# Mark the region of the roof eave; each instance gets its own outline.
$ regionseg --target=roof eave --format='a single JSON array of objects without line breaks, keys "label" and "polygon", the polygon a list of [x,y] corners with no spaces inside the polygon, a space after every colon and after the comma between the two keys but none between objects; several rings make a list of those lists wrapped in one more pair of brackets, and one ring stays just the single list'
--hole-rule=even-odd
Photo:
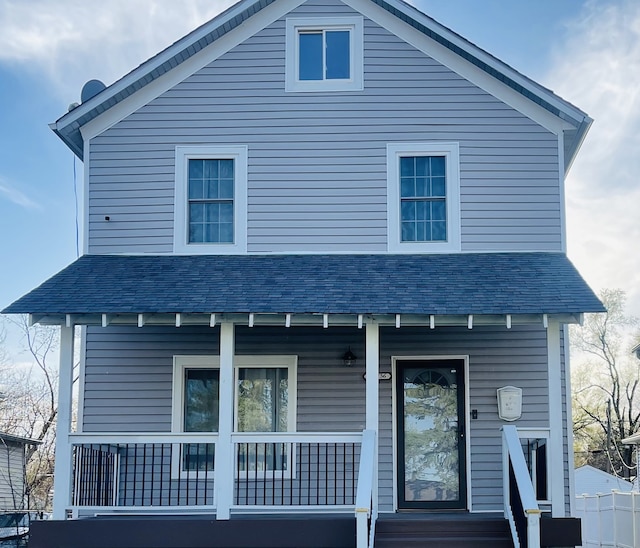
[{"label": "roof eave", "polygon": [[565,157],[565,176],[569,172],[578,153],[594,121],[593,119],[586,115],[579,127],[577,128],[576,135],[571,146],[567,152],[567,157]]}]

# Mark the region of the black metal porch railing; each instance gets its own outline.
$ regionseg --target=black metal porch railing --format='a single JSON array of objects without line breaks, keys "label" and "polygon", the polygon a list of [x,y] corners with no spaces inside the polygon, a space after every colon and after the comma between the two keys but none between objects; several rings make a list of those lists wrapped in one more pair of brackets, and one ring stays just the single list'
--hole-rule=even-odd
[{"label": "black metal porch railing", "polygon": [[237,506],[288,506],[292,507],[319,506],[355,506],[358,466],[360,455],[360,443],[352,442],[241,442],[236,444],[236,484],[233,503]]},{"label": "black metal porch railing", "polygon": [[112,443],[76,445],[74,449],[74,459],[72,505],[80,507],[121,507],[214,506],[214,463],[215,445],[211,443]]},{"label": "black metal porch railing", "polygon": [[223,462],[216,462],[217,434],[190,434],[104,434],[92,433],[72,435],[73,457],[71,507],[76,508],[97,508],[126,510],[198,507],[212,510],[216,509],[215,476],[233,477],[233,495],[228,502],[237,511],[258,507],[270,507],[276,511],[288,508],[311,509],[318,507],[331,507],[346,510],[355,506],[362,439],[362,433],[234,433],[232,437],[234,459],[227,470],[216,470]]}]

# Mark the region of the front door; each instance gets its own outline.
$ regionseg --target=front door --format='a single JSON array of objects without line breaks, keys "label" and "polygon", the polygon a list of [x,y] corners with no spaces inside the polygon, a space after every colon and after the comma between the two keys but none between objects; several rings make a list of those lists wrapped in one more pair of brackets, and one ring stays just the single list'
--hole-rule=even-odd
[{"label": "front door", "polygon": [[466,509],[466,465],[465,420],[464,359],[437,359],[431,360],[398,360],[396,370],[396,394],[398,485],[398,509]]}]

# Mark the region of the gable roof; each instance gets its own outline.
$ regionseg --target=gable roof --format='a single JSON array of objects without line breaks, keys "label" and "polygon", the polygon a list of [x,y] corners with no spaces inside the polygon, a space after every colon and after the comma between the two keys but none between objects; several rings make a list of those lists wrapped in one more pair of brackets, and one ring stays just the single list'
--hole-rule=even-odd
[{"label": "gable roof", "polygon": [[605,309],[565,255],[560,253],[479,253],[473,254],[423,255],[259,255],[135,256],[85,255],[34,290],[5,309],[2,313],[26,313],[63,317],[67,314],[206,314],[210,313],[307,314],[505,315],[554,314],[577,315],[584,312],[601,312]]},{"label": "gable roof", "polygon": [[[241,0],[236,4],[153,57],[98,94],[63,116],[50,126],[78,157],[83,158],[83,138],[80,128],[184,63],[207,47],[235,30],[244,23],[273,4],[282,2],[293,7],[302,4],[305,0]],[[483,50],[402,0],[365,0],[371,2],[473,65],[485,73],[568,124],[572,128],[565,131],[565,165],[568,169],[592,122],[587,114]],[[349,5],[358,0],[341,0]]]},{"label": "gable roof", "polygon": [[41,441],[14,435],[5,433],[0,431],[0,446],[3,442],[7,443],[11,443],[23,445],[41,445],[42,443]]},{"label": "gable roof", "polygon": [[630,482],[589,465],[585,465],[575,469],[574,474],[576,495],[580,495],[585,494],[590,495],[594,495],[598,493],[605,493],[609,492],[613,489],[624,492],[631,491],[634,485]]}]

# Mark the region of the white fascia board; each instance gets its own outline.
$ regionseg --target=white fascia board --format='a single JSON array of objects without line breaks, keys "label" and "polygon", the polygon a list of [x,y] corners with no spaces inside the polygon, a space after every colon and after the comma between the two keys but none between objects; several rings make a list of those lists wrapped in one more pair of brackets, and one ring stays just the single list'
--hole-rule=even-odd
[{"label": "white fascia board", "polygon": [[579,108],[558,96],[548,89],[529,78],[510,66],[471,42],[405,2],[400,0],[386,0],[386,3],[438,34],[456,46],[468,52],[480,61],[497,71],[503,74],[533,94],[539,97],[565,114],[570,118],[578,123],[589,119],[588,115]]},{"label": "white fascia board", "polygon": [[[505,103],[556,135],[567,129],[575,129],[576,125],[571,124],[555,115],[452,51],[369,0],[342,0],[348,5],[420,51],[452,70],[467,80]],[[481,60],[507,76],[536,95],[542,96],[541,90],[535,88],[529,81],[511,69],[507,75],[507,67],[495,59],[419,12],[412,10],[409,14],[405,4],[390,0],[386,0],[391,5],[427,27],[436,27],[434,31]],[[566,105],[561,105],[557,99],[553,102],[554,97],[545,95],[543,99],[563,112],[567,111]],[[577,123],[585,117],[584,113],[575,112],[571,117],[579,117]]]},{"label": "white fascia board", "polygon": [[[228,33],[222,36],[186,60],[107,110],[80,128],[84,140],[91,139],[125,118],[243,42],[284,16],[304,2],[304,0],[280,0],[261,10],[258,15],[252,16]],[[152,65],[143,65],[109,88],[111,96],[115,95],[142,78],[189,46],[181,41],[152,59]],[[194,43],[227,21],[232,19],[247,8],[246,2],[241,2],[223,19],[214,18],[215,25],[206,25],[195,35],[190,37],[190,43]],[[71,112],[78,118],[95,106],[90,100],[85,110],[76,114],[84,105]],[[73,121],[65,116],[57,123],[57,127],[64,127]]]},{"label": "white fascia board", "polygon": [[191,45],[198,42],[217,28],[221,27],[242,13],[252,4],[257,3],[256,0],[242,0],[236,4],[193,31],[142,64],[121,78],[91,99],[81,104],[52,124],[50,124],[50,128],[55,131],[67,127],[109,98],[114,96],[123,91],[130,85],[142,79]]}]

